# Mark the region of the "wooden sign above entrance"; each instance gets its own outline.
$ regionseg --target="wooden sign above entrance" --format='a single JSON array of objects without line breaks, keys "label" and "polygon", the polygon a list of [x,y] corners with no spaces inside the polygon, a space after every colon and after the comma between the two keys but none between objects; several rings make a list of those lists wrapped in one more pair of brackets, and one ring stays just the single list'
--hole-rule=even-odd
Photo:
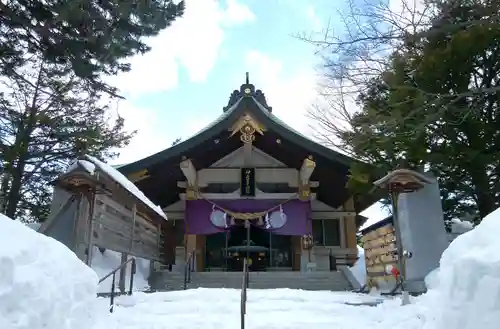
[{"label": "wooden sign above entrance", "polygon": [[240,189],[240,195],[243,197],[255,197],[256,193],[255,168],[241,168]]}]

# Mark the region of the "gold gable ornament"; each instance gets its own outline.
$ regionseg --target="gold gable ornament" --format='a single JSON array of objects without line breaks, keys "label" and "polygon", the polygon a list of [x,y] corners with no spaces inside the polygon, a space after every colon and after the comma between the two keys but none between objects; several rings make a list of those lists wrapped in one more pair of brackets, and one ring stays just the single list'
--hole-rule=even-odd
[{"label": "gold gable ornament", "polygon": [[251,116],[249,114],[245,114],[239,118],[233,125],[230,129],[231,133],[230,137],[234,136],[236,133],[240,132],[240,139],[243,143],[247,144],[251,144],[255,139],[255,133],[262,135],[264,134],[265,128]]}]

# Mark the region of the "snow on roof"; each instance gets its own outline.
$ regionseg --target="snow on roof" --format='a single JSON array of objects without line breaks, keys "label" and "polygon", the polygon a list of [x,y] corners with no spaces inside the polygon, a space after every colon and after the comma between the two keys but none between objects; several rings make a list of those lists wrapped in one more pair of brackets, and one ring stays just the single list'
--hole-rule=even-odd
[{"label": "snow on roof", "polygon": [[[154,204],[150,199],[145,196],[143,192],[138,189],[136,185],[129,180],[121,173],[117,170],[111,166],[101,161],[94,157],[88,155],[84,155],[87,160],[78,160],[78,164],[79,164],[92,175],[95,170],[95,167],[97,167],[115,180],[123,187],[139,199],[145,204],[151,208],[159,215],[167,221],[167,216],[163,211],[160,206]],[[74,169],[75,164],[70,166],[69,170]]]}]

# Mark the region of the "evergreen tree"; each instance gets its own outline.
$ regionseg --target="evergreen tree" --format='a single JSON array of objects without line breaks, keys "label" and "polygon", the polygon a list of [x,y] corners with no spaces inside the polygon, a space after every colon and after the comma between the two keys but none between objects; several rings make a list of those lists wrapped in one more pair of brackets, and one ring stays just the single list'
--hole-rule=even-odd
[{"label": "evergreen tree", "polygon": [[[175,19],[183,14],[184,1],[162,0],[143,1],[139,0],[129,0],[125,1],[113,0],[90,1],[84,0],[49,0],[45,1],[33,0],[9,0],[0,2],[0,75],[10,76],[16,73],[15,68],[25,65],[26,61],[32,56],[43,58],[47,64],[58,64],[71,69],[77,77],[84,79],[100,86],[101,89],[105,87],[101,79],[102,75],[113,75],[121,71],[129,71],[129,65],[121,60],[130,56],[147,52],[151,48],[144,43],[143,38],[153,36],[171,24]],[[107,86],[109,92],[115,91]]]},{"label": "evergreen tree", "polygon": [[0,141],[0,159],[2,174],[1,188],[3,196],[2,209],[8,217],[43,220],[47,214],[52,192],[49,183],[65,170],[71,160],[83,152],[96,156],[102,159],[115,156],[114,150],[127,144],[133,134],[123,132],[123,119],[118,116],[114,117],[100,91],[95,89],[93,84],[81,79],[74,73],[69,65],[50,64],[42,59],[32,58],[24,66],[14,69],[11,77],[2,79],[0,101],[0,130],[2,134]]},{"label": "evergreen tree", "polygon": [[[352,169],[351,186],[356,189],[368,189],[366,177],[377,178],[396,167],[403,161],[411,166],[433,170],[439,178],[444,209],[448,217],[459,217],[472,213],[482,218],[499,206],[500,190],[499,176],[500,155],[497,151],[500,146],[500,111],[499,107],[500,85],[500,30],[498,26],[499,2],[449,0],[433,3],[433,16],[428,27],[415,33],[407,33],[402,43],[387,59],[381,58],[383,70],[360,84],[357,102],[362,111],[352,113],[341,104],[340,109],[335,107],[312,113],[322,125],[323,135],[332,135],[329,139],[338,142],[338,146],[348,150],[355,156],[376,164],[376,169],[357,163]],[[339,111],[348,124],[340,124],[330,119]]]},{"label": "evergreen tree", "polygon": [[183,14],[184,2],[172,0],[158,1],[127,1],[105,0],[101,1],[9,0],[0,3],[0,211],[13,218],[42,220],[46,217],[52,191],[49,182],[64,171],[69,161],[79,154],[88,153],[102,159],[117,156],[114,150],[127,144],[134,133],[123,132],[123,119],[111,112],[109,106],[118,96],[116,89],[104,82],[105,75],[113,75],[131,69],[125,59],[133,55],[145,53],[151,49],[143,39],[156,35]]}]

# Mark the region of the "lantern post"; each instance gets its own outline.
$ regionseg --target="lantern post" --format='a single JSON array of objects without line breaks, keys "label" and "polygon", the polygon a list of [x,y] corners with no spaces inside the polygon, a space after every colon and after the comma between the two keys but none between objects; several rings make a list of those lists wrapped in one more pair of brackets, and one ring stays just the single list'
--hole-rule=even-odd
[{"label": "lantern post", "polygon": [[302,247],[303,249],[308,251],[308,263],[312,262],[311,261],[311,249],[313,248],[314,244],[314,239],[312,235],[310,234],[306,234],[302,236]]},{"label": "lantern post", "polygon": [[399,195],[405,193],[411,193],[422,189],[424,186],[433,182],[431,179],[422,174],[412,170],[406,169],[398,169],[389,173],[385,176],[373,183],[376,187],[384,188],[388,190],[392,206],[392,211],[396,241],[396,245],[398,261],[398,266],[400,270],[402,297],[402,305],[410,304],[409,294],[404,285],[406,280],[406,260],[412,257],[412,252],[408,250],[404,250],[401,237],[401,233],[398,212],[398,203]]}]

